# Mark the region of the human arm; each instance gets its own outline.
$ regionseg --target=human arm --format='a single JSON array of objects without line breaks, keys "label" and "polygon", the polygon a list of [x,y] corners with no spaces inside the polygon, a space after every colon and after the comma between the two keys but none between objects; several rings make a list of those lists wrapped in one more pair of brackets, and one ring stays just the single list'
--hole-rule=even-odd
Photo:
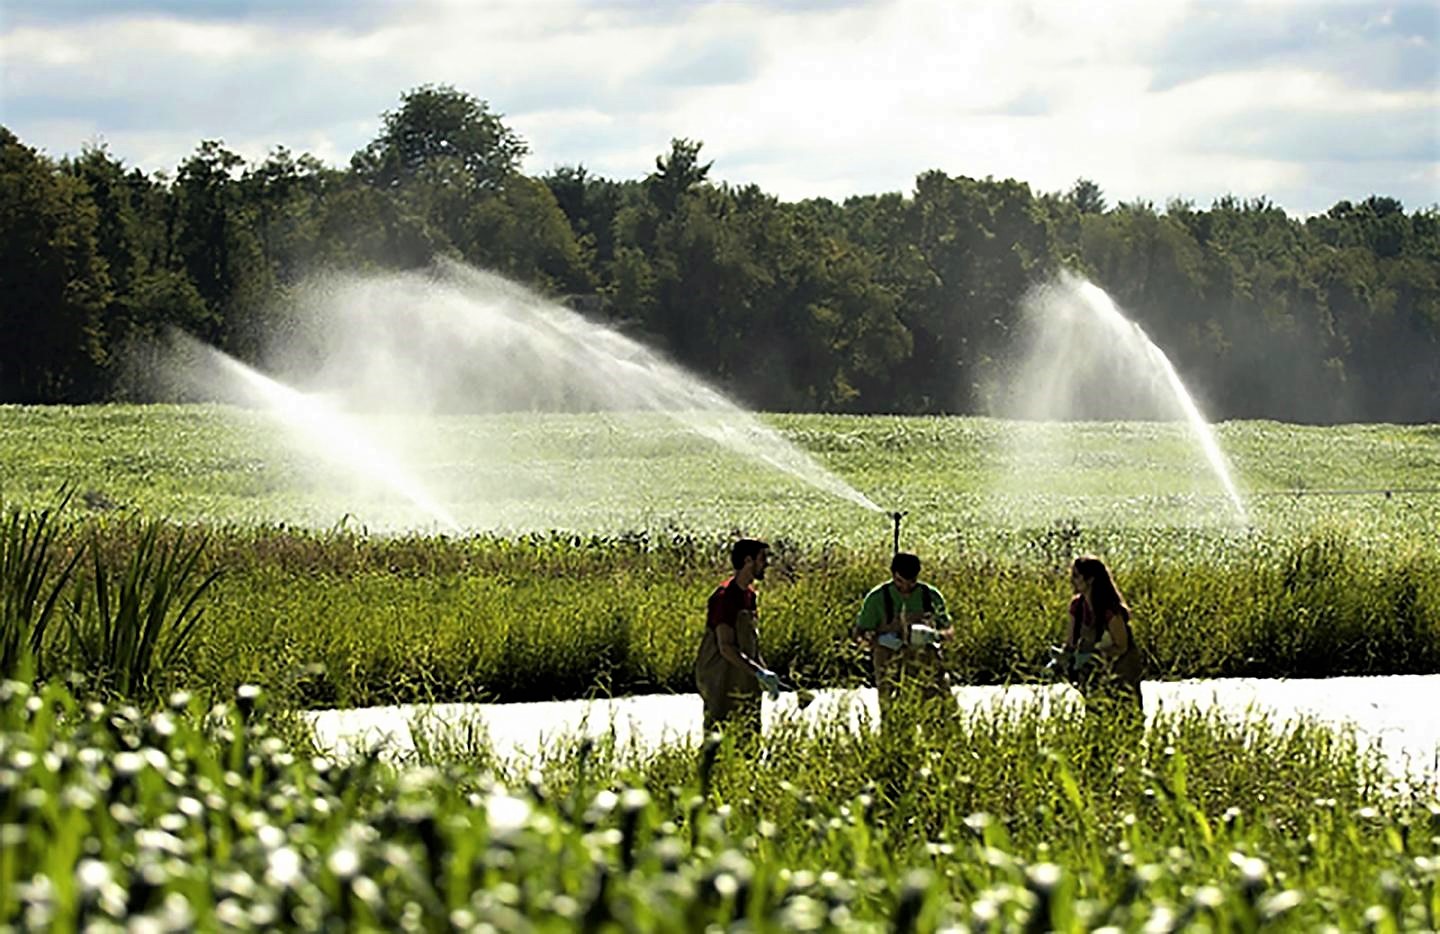
[{"label": "human arm", "polygon": [[1079,621],[1076,604],[1073,599],[1067,611],[1067,619],[1063,646],[1066,651],[1074,652],[1077,647],[1079,635]]},{"label": "human arm", "polygon": [[717,648],[721,656],[730,664],[746,672],[757,675],[767,669],[758,653],[753,657],[741,649],[738,643],[735,626],[728,624],[720,624],[715,627]]},{"label": "human arm", "polygon": [[[779,695],[779,678],[765,663],[757,645],[755,655],[748,654],[739,646],[735,627],[728,624],[720,624],[715,627],[717,648],[721,656],[730,664],[754,676],[762,687],[774,698]],[[745,621],[750,612],[742,610],[738,621]]]},{"label": "human arm", "polygon": [[851,631],[851,638],[867,646],[873,646],[877,632],[884,616],[882,596],[878,588],[866,595],[862,602],[862,606]]},{"label": "human arm", "polygon": [[941,640],[948,640],[954,635],[954,623],[948,611],[945,599],[938,589],[930,587],[931,603],[931,618],[926,622],[936,629]]},{"label": "human arm", "polygon": [[1108,659],[1118,658],[1126,653],[1129,649],[1129,636],[1124,618],[1119,613],[1108,613],[1106,621],[1106,634],[1110,636],[1108,640],[1099,640],[1094,651],[1102,657]]}]

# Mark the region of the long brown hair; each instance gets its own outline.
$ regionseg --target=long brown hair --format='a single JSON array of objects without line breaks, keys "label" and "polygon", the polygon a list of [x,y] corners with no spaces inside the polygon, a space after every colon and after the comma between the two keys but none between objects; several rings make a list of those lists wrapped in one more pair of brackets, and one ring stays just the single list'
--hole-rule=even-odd
[{"label": "long brown hair", "polygon": [[1127,623],[1131,617],[1131,612],[1114,582],[1107,567],[1100,558],[1090,555],[1076,557],[1071,568],[1083,578],[1091,582],[1091,603],[1097,623],[1102,624],[1108,614],[1112,613],[1120,615]]}]

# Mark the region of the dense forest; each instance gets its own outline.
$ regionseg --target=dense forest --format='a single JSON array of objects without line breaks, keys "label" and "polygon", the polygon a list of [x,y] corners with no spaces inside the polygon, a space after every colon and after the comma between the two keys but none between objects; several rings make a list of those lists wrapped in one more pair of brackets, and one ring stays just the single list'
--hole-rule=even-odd
[{"label": "dense forest", "polygon": [[127,397],[122,365],[129,349],[174,325],[250,363],[297,322],[293,290],[314,271],[412,269],[444,256],[502,273],[647,343],[751,405],[766,410],[976,414],[990,410],[985,387],[1015,361],[1021,301],[1031,287],[1067,267],[1096,281],[1163,347],[1216,419],[1440,422],[1440,207],[1406,208],[1394,199],[1374,194],[1303,219],[1264,199],[1219,198],[1206,209],[1186,202],[1109,204],[1097,184],[1081,178],[1068,192],[1036,192],[1023,182],[923,172],[911,192],[785,202],[753,186],[714,184],[700,142],[677,138],[643,180],[613,181],[571,165],[534,178],[519,171],[528,146],[483,100],[448,86],[412,88],[381,118],[378,135],[341,169],[279,147],[258,165],[207,139],[173,172],[147,175],[101,145],[56,161],[0,130],[0,403],[78,403]]}]

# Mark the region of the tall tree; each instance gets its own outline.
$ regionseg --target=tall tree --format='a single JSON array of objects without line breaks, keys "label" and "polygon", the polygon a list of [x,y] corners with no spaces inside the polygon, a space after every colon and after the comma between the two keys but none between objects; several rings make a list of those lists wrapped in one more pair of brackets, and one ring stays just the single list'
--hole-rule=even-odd
[{"label": "tall tree", "polygon": [[491,112],[485,101],[447,85],[424,85],[403,93],[399,109],[384,113],[382,134],[352,158],[352,168],[372,184],[388,189],[405,183],[439,160],[457,160],[460,168],[478,188],[497,189],[516,171],[528,148],[518,135],[504,125],[499,115]]},{"label": "tall tree", "polygon": [[656,158],[656,170],[647,177],[645,184],[648,196],[660,211],[666,215],[673,214],[677,209],[683,196],[706,182],[712,163],[699,161],[699,153],[704,143],[683,138],[672,139],[670,152]]},{"label": "tall tree", "polygon": [[84,183],[63,171],[19,140],[9,129],[0,125],[0,230],[6,231],[0,239],[0,401],[38,403],[91,400],[100,392],[99,371],[104,360],[100,316],[110,298],[110,280],[97,244],[97,212]]}]

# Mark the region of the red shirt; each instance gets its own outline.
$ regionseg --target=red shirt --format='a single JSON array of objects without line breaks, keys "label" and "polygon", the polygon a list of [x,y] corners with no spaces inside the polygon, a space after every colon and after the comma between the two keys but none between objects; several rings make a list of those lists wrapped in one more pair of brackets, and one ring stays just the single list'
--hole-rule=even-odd
[{"label": "red shirt", "polygon": [[739,614],[743,609],[755,615],[757,610],[756,591],[751,587],[741,588],[732,576],[719,585],[708,600],[706,628],[715,628],[721,625],[736,626]]}]

